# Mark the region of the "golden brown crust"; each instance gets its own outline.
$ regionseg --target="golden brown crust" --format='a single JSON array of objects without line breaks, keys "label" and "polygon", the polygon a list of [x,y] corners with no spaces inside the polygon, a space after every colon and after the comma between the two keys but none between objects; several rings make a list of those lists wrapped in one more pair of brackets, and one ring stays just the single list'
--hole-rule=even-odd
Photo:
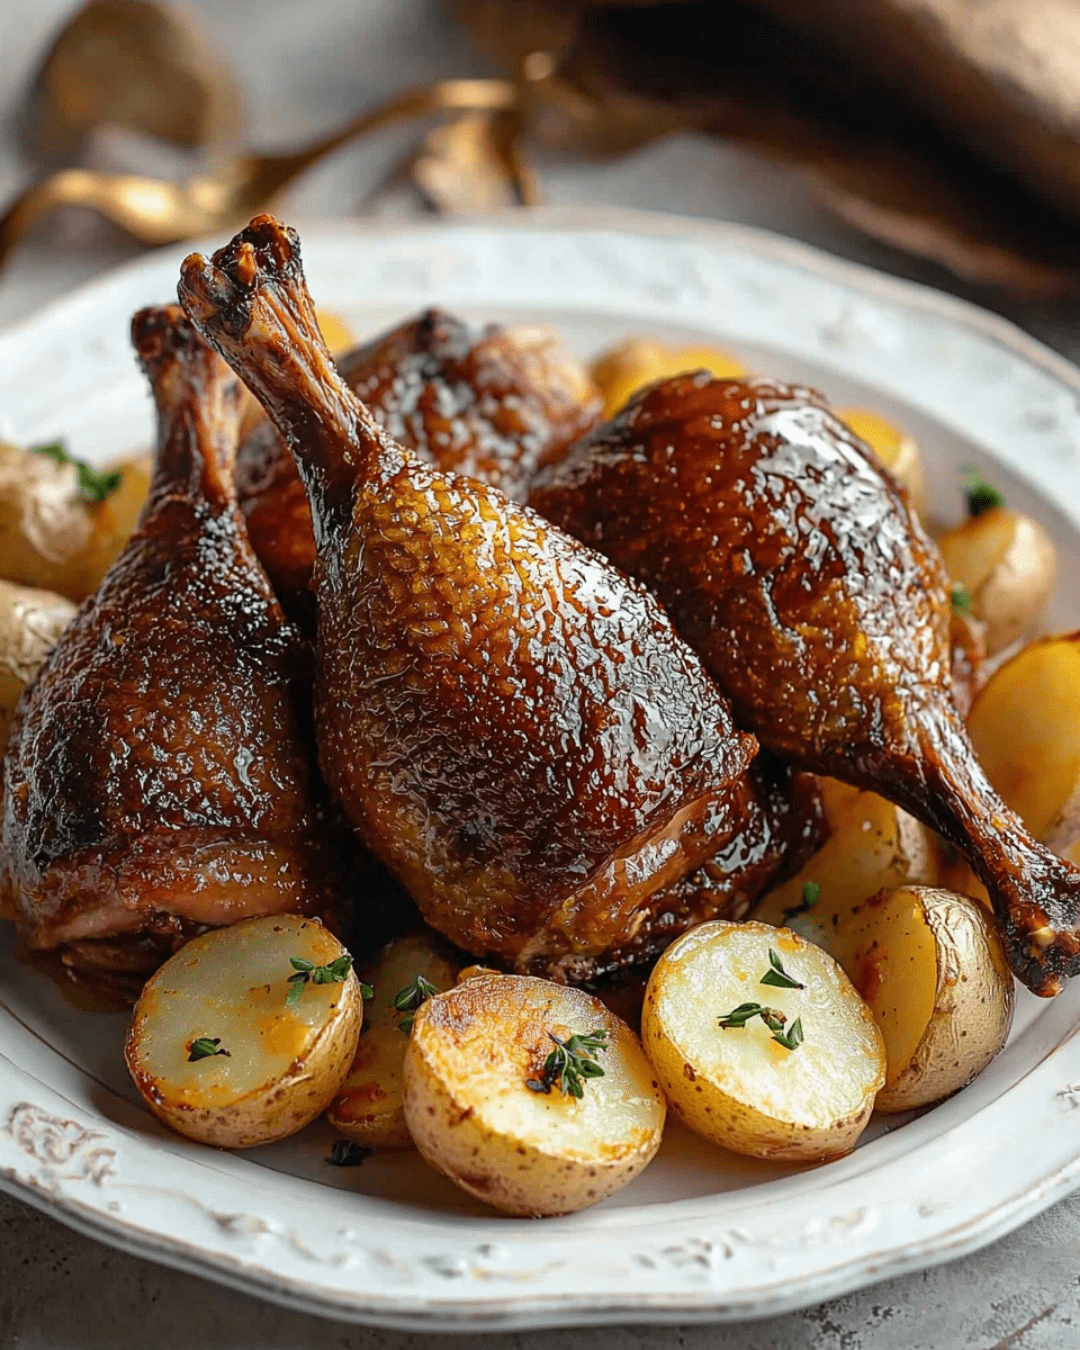
[{"label": "golden brown crust", "polygon": [[225,923],[252,913],[317,910],[327,904],[326,833],[319,808],[306,701],[306,647],[287,622],[246,539],[230,483],[238,413],[237,383],[174,306],[137,315],[132,329],[157,399],[161,428],[155,477],[140,525],[93,597],[85,601],[20,708],[7,759],[3,842],[26,933],[35,946],[78,943],[81,963],[117,947],[96,941],[149,933],[171,942],[185,927]]},{"label": "golden brown crust", "polygon": [[949,591],[944,566],[892,478],[814,391],[763,380],[714,380],[700,373],[657,383],[635,396],[620,415],[581,441],[564,461],[540,473],[529,501],[550,519],[650,586],[734,705],[737,718],[770,749],[810,769],[877,791],[912,812],[962,850],[991,894],[1007,937],[1013,970],[1039,993],[1053,993],[1080,965],[1080,873],[1036,842],[996,796],[977,763],[952,700]]},{"label": "golden brown crust", "polygon": [[493,487],[425,465],[393,441],[345,385],[320,340],[302,278],[297,237],[269,217],[259,217],[212,261],[189,258],[180,289],[187,311],[269,410],[297,456],[312,502],[318,557],[317,721],[322,769],[353,825],[413,894],[429,922],[466,949],[532,964],[537,958],[605,950],[632,933],[641,900],[716,851],[715,820],[754,754],[754,740],[734,729],[726,703],[648,592]]}]

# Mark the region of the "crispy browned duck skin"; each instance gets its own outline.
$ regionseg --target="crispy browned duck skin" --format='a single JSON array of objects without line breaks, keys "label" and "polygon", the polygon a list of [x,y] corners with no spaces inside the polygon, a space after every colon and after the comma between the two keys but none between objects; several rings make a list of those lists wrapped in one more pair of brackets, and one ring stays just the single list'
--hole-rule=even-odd
[{"label": "crispy browned duck skin", "polygon": [[296,456],[311,499],[317,544],[316,717],[322,770],[356,829],[412,893],[427,921],[465,949],[528,965],[546,956],[604,951],[632,937],[645,898],[713,854],[737,824],[724,809],[757,747],[732,724],[727,704],[647,591],[495,488],[425,465],[378,426],[341,378],[321,340],[301,270],[298,239],[270,216],[261,216],[209,262],[195,254],[184,263],[179,293],[188,312],[273,417]]},{"label": "crispy browned duck skin", "polygon": [[919,526],[897,484],[814,391],[765,381],[720,381],[701,373],[658,383],[634,398],[618,418],[587,436],[562,463],[540,473],[529,501],[549,518],[651,587],[734,705],[737,719],[775,752],[809,768],[876,791],[910,810],[963,852],[993,898],[1015,973],[1037,993],[1052,994],[1080,967],[1080,872],[1037,843],[994,793],[977,762],[950,695],[950,595],[940,555]]},{"label": "crispy browned duck skin", "polygon": [[[538,466],[558,458],[599,419],[603,401],[584,369],[550,331],[536,328],[504,329],[493,324],[478,332],[449,313],[431,309],[337,359],[343,380],[364,403],[372,417],[404,447],[445,470],[466,474],[499,487],[513,500],[523,500]],[[286,608],[304,622],[314,616],[309,586],[316,555],[310,508],[294,461],[273,421],[260,421],[243,441],[236,461],[237,491],[252,542]]]},{"label": "crispy browned duck skin", "polygon": [[308,699],[309,657],[296,631],[288,624],[246,537],[230,479],[238,427],[239,385],[225,365],[198,337],[178,306],[142,311],[133,321],[133,338],[153,388],[159,415],[159,446],[154,478],[139,526],[92,598],[86,600],[22,702],[5,763],[6,806],[2,838],[26,935],[35,947],[69,945],[79,965],[137,963],[151,967],[192,932],[255,914],[318,911],[327,906],[327,835],[316,800],[318,785]]}]

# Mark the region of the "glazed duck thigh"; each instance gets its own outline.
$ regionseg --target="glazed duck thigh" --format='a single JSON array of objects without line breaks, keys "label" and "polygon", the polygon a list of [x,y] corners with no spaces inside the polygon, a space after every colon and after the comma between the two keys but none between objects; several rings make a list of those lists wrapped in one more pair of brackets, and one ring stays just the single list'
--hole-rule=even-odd
[{"label": "glazed duck thigh", "polygon": [[562,462],[541,472],[528,499],[547,518],[649,586],[732,702],[738,720],[771,749],[805,767],[874,790],[905,807],[962,851],[991,894],[1017,975],[1038,993],[1051,994],[1080,967],[1080,872],[1036,842],[994,793],[976,760],[950,693],[950,598],[943,562],[908,506],[904,492],[814,391],[761,380],[714,380],[700,373],[662,382],[638,394],[621,414],[585,437]]}]

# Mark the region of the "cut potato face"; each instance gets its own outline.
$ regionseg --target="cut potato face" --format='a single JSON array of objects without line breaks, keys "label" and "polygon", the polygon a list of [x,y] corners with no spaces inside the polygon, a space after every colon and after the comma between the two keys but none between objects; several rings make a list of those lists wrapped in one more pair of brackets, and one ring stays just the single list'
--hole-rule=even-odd
[{"label": "cut potato face", "polygon": [[458,966],[444,952],[433,933],[403,935],[383,948],[376,965],[362,974],[375,990],[366,1007],[366,1021],[349,1074],[326,1113],[330,1124],[343,1135],[366,1147],[378,1149],[410,1148],[412,1144],[404,1113],[404,1064],[409,1038],[408,1019],[415,1017],[415,1009],[396,1009],[395,998],[409,988],[417,988],[420,998],[426,985],[440,992],[454,986]]},{"label": "cut potato face", "polygon": [[[676,941],[659,959],[647,987],[642,1026],[643,1045],[670,1103],[690,1128],[721,1146],[755,1157],[804,1162],[823,1162],[850,1152],[869,1120],[876,1095],[885,1080],[885,1047],[871,1014],[838,964],[824,951],[791,931],[760,923],[716,921],[700,925]],[[774,1020],[756,1014],[738,1026],[738,1009],[764,1005]],[[780,966],[791,988],[766,982]],[[791,1049],[777,1039],[777,1033],[798,1042]]]},{"label": "cut potato face", "polygon": [[125,1055],[130,1075],[152,1111],[171,1128],[200,1142],[230,1148],[246,1148],[291,1135],[322,1113],[340,1088],[354,1056],[364,1013],[359,983],[351,970],[343,980],[297,981],[294,960],[322,969],[348,957],[338,940],[316,920],[282,915],[256,918],[196,938],[167,961],[148,982],[136,1006],[126,1040]]},{"label": "cut potato face", "polygon": [[1080,632],[1065,636],[1043,638],[1029,645],[996,671],[975,701],[968,722],[972,742],[989,779],[1004,801],[1020,816],[1031,833],[1062,854],[1080,840]]},{"label": "cut potato face", "polygon": [[716,378],[734,378],[745,374],[745,368],[728,353],[722,350],[705,346],[671,346],[652,339],[631,338],[615,347],[597,359],[590,372],[604,399],[604,417],[613,417],[636,391],[653,382],[697,370],[705,370]]},{"label": "cut potato face", "polygon": [[954,1093],[976,1077],[1005,1044],[1013,1016],[1014,986],[994,920],[984,907],[967,897],[937,888],[906,887],[881,893],[863,905],[851,924],[848,974],[866,1002],[884,1038],[887,1063],[886,1080],[876,1102],[877,1110],[893,1112],[926,1106]]},{"label": "cut potato face", "polygon": [[881,462],[907,489],[912,506],[920,516],[925,516],[928,500],[925,471],[917,442],[901,429],[876,412],[859,408],[843,408],[836,414],[856,435],[873,449]]},{"label": "cut potato face", "polygon": [[78,602],[93,592],[135,527],[150,482],[150,460],[146,456],[114,466],[122,473],[119,485],[100,502],[85,502],[80,494],[77,466],[9,445],[0,445],[0,572],[4,579],[23,585],[51,590]]},{"label": "cut potato face", "polygon": [[[934,834],[903,810],[871,792],[842,793],[834,787],[825,793],[826,814],[833,831],[820,850],[788,881],[764,897],[752,913],[754,919],[779,927],[787,924],[843,962],[845,958],[843,944],[849,917],[859,905],[880,891],[907,884],[936,885],[942,858]],[[818,896],[808,907],[807,897]]]},{"label": "cut potato face", "polygon": [[[583,991],[531,977],[483,974],[429,1000],[417,1012],[405,1064],[405,1112],[412,1138],[425,1159],[469,1194],[507,1213],[528,1216],[565,1214],[597,1203],[629,1183],[650,1162],[660,1142],[667,1105],[636,1037],[602,1002]],[[582,1056],[602,1068],[602,1076],[579,1076],[580,1098],[551,1081],[546,1066],[559,1041],[598,1034],[604,1044]]]},{"label": "cut potato face", "polygon": [[1056,583],[1057,563],[1056,548],[1043,527],[1029,516],[998,506],[985,511],[944,534],[938,542],[950,577],[965,588],[970,598],[972,614],[986,625],[986,649],[991,655],[1004,649],[1032,627],[1047,604]]},{"label": "cut potato face", "polygon": [[6,745],[16,704],[24,688],[34,679],[61,633],[76,613],[76,605],[56,593],[0,581],[0,758]]}]

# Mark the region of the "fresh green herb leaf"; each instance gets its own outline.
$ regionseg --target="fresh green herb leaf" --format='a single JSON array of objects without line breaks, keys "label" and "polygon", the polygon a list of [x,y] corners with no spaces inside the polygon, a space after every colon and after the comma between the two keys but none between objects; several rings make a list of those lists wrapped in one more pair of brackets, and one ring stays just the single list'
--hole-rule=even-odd
[{"label": "fresh green herb leaf", "polygon": [[105,471],[96,470],[84,462],[76,459],[68,453],[62,440],[30,448],[30,452],[47,456],[60,465],[72,465],[76,467],[78,490],[82,500],[90,504],[102,502],[119,487],[122,477],[121,470]]},{"label": "fresh green herb leaf", "polygon": [[759,984],[776,987],[798,989],[802,989],[806,987],[788,975],[783,966],[781,959],[774,949],[770,948],[769,953],[770,970],[761,977]]},{"label": "fresh green herb leaf", "polygon": [[[393,1006],[397,1011],[412,1013],[431,997],[439,992],[436,986],[421,974],[417,974],[412,982],[398,991],[393,1001]],[[398,1028],[406,1034],[410,1034],[413,1026],[414,1018],[410,1016],[399,1019]]]},{"label": "fresh green herb leaf", "polygon": [[363,981],[359,981],[359,985],[362,999],[366,1001],[371,1000],[374,996],[374,989],[372,985]]},{"label": "fresh green herb leaf", "polygon": [[588,1034],[575,1034],[563,1040],[549,1032],[548,1037],[557,1047],[546,1057],[541,1078],[526,1079],[526,1086],[536,1093],[547,1093],[557,1084],[562,1094],[581,1099],[584,1094],[584,1080],[605,1076],[605,1071],[595,1058],[597,1052],[608,1050],[607,1031],[599,1030]]},{"label": "fresh green herb leaf", "polygon": [[1002,493],[985,479],[977,470],[970,468],[964,471],[963,488],[966,499],[969,516],[977,517],[989,510],[1006,504]]},{"label": "fresh green herb leaf", "polygon": [[339,1167],[351,1167],[361,1165],[372,1153],[372,1149],[360,1145],[352,1140],[342,1139],[336,1139],[333,1144],[330,1153],[326,1158],[326,1162]]},{"label": "fresh green herb leaf", "polygon": [[779,1028],[774,1029],[773,1040],[785,1048],[794,1051],[804,1039],[801,1017],[795,1020],[786,1034]]},{"label": "fresh green herb leaf", "polygon": [[820,896],[821,887],[817,882],[809,881],[803,885],[801,901],[796,905],[783,910],[782,917],[785,922],[807,912],[816,905]]},{"label": "fresh green herb leaf", "polygon": [[196,1062],[207,1057],[222,1056],[230,1057],[230,1052],[221,1047],[221,1038],[202,1037],[194,1039],[189,1047],[188,1062]]},{"label": "fresh green herb leaf", "polygon": [[723,1029],[744,1029],[750,1020],[759,1016],[769,1030],[773,1033],[771,1039],[790,1050],[794,1050],[804,1039],[801,1018],[797,1018],[785,1034],[784,1028],[787,1022],[787,1016],[779,1010],[755,1003],[745,1003],[719,1019],[719,1026]]},{"label": "fresh green herb leaf", "polygon": [[957,582],[952,584],[950,596],[952,610],[959,614],[968,615],[972,614],[972,599],[969,589],[962,583]]},{"label": "fresh green herb leaf", "polygon": [[352,968],[352,956],[347,953],[325,965],[317,965],[303,958],[290,957],[290,963],[296,973],[288,977],[288,988],[285,1001],[287,1007],[293,1007],[298,1003],[305,985],[309,982],[316,984],[324,984],[342,982],[347,978]]}]

